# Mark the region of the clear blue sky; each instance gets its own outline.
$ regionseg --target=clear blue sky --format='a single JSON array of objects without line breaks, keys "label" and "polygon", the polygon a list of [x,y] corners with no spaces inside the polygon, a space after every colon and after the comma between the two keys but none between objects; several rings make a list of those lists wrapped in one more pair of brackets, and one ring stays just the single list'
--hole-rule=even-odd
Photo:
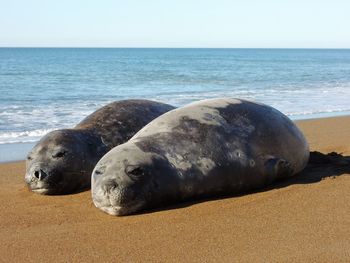
[{"label": "clear blue sky", "polygon": [[23,46],[108,47],[262,47],[350,48],[350,0],[215,0],[87,0],[0,0],[0,46]]}]

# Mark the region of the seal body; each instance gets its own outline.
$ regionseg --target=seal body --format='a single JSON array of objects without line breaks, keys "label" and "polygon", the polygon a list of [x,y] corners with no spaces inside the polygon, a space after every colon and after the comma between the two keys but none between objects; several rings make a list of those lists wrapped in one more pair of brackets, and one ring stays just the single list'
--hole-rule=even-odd
[{"label": "seal body", "polygon": [[45,194],[64,194],[71,193],[78,190],[90,187],[91,181],[91,173],[95,165],[104,154],[114,147],[129,140],[135,133],[152,120],[164,113],[175,108],[169,105],[157,102],[145,100],[124,100],[111,103],[101,108],[90,115],[72,129],[66,129],[53,131],[44,136],[34,147],[27,156],[26,167],[25,181],[30,189],[36,193]]},{"label": "seal body", "polygon": [[210,197],[239,193],[265,186],[277,179],[292,176],[299,172],[306,166],[309,156],[308,144],[301,132],[290,119],[272,107],[244,100],[232,99],[214,99],[196,102],[168,112],[149,123],[127,142],[114,148],[101,158],[94,170],[92,176],[92,196],[95,206],[112,215],[125,215],[134,213],[146,208],[152,208],[193,198]]}]

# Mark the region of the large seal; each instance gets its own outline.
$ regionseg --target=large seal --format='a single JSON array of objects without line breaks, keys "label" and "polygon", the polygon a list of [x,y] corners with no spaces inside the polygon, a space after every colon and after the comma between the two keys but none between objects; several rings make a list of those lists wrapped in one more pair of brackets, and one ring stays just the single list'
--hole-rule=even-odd
[{"label": "large seal", "polygon": [[26,167],[25,181],[30,189],[34,192],[42,194],[65,194],[90,187],[91,179],[91,173],[95,165],[104,154],[114,147],[125,142],[129,139],[144,126],[152,120],[164,113],[175,108],[169,105],[157,102],[146,100],[125,100],[111,103],[101,108],[90,115],[72,129],[66,129],[53,131],[49,133],[38,142],[27,156]]},{"label": "large seal", "polygon": [[166,113],[148,124],[126,143],[114,148],[101,158],[94,170],[92,176],[92,196],[95,206],[112,215],[125,215],[134,213],[146,208],[152,208],[193,198],[210,197],[231,194],[235,194],[265,186],[276,179],[292,176],[299,172],[306,166],[309,156],[308,144],[301,132],[291,120],[280,112],[269,106],[244,100],[232,99],[213,99],[193,103]]}]

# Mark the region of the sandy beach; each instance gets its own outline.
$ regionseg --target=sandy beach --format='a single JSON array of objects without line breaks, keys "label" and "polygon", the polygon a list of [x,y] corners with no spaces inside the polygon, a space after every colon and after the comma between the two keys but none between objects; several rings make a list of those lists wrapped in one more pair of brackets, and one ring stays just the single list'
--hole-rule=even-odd
[{"label": "sandy beach", "polygon": [[[350,166],[338,161],[318,165],[310,165],[300,176],[276,183],[267,189],[241,196],[215,200],[205,200],[188,203],[147,213],[124,217],[112,217],[95,208],[91,200],[90,191],[66,196],[43,196],[31,193],[26,189],[23,181],[25,166],[23,162],[0,164],[0,256],[1,262],[182,262],[350,262]],[[350,116],[302,121],[297,123],[308,139],[312,151],[317,151],[327,154],[333,152],[344,155],[347,161],[350,155]]]}]

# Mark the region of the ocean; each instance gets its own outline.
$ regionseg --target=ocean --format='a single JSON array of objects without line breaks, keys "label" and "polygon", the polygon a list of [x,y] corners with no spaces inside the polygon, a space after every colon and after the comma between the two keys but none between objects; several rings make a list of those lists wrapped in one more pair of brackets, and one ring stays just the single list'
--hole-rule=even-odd
[{"label": "ocean", "polygon": [[110,102],[123,99],[142,98],[160,101],[177,106],[181,106],[196,100],[220,97],[229,97],[244,98],[269,104],[294,119],[306,119],[350,114],[350,50],[330,49],[156,49],[97,48],[0,48],[0,162],[23,159],[33,144],[48,132],[56,129],[72,127],[93,111]]}]

